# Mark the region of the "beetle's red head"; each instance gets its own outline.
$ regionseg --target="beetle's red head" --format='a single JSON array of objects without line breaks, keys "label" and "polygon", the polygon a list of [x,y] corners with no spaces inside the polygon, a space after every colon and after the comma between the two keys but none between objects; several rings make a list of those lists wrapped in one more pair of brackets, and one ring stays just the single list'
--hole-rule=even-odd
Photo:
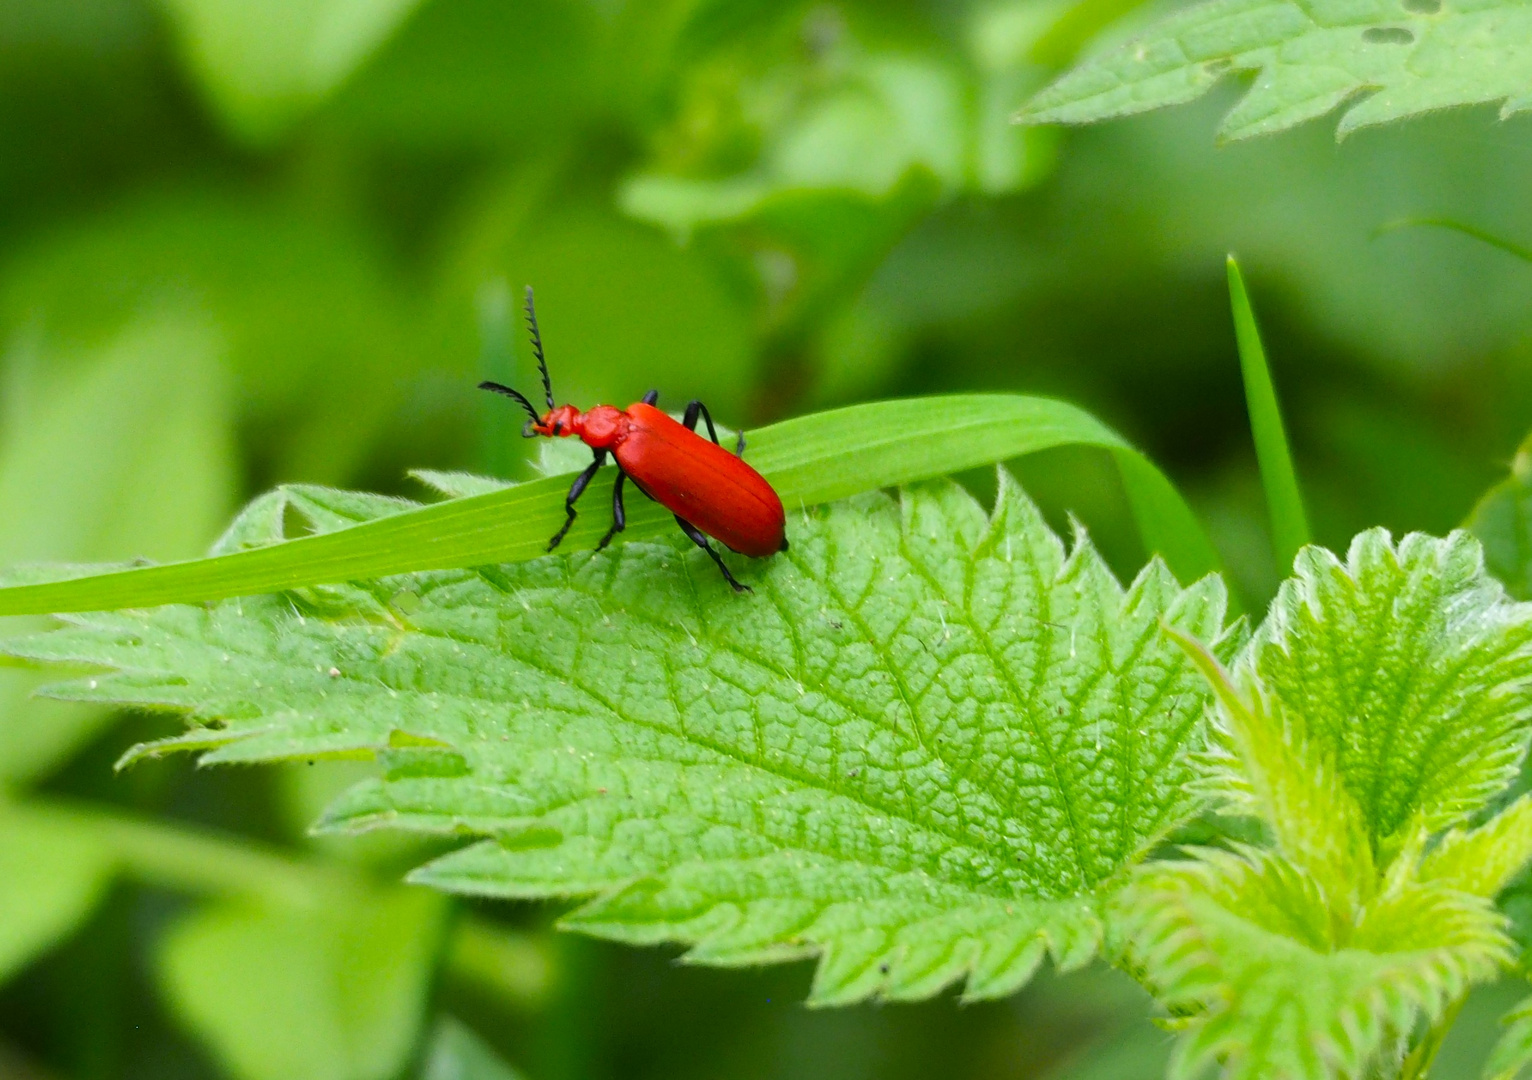
[{"label": "beetle's red head", "polygon": [[540,417],[529,421],[523,430],[526,436],[564,437],[579,434],[582,417],[580,411],[571,405],[564,405],[549,410]]},{"label": "beetle's red head", "polygon": [[532,289],[528,285],[525,295],[526,318],[545,393],[547,411],[540,415],[528,398],[515,389],[496,382],[482,381],[478,388],[500,393],[513,399],[526,411],[530,419],[523,429],[523,437],[545,436],[556,437],[580,434],[581,413],[571,405],[555,406],[534,307]]}]

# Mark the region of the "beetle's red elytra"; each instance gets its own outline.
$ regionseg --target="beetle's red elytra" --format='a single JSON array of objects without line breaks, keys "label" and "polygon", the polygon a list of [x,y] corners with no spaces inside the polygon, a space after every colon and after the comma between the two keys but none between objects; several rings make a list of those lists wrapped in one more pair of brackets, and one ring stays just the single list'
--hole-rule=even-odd
[{"label": "beetle's red elytra", "polygon": [[[528,437],[578,437],[593,450],[593,461],[574,481],[566,498],[566,520],[547,545],[550,551],[558,546],[577,516],[575,504],[610,453],[619,472],[613,488],[613,523],[596,547],[604,548],[625,525],[624,482],[631,479],[642,493],[671,511],[685,535],[709,554],[735,592],[751,591],[737,581],[707,537],[714,538],[740,554],[761,559],[787,549],[784,506],[767,480],[743,460],[744,436],[740,433],[734,454],[721,447],[710,413],[699,400],[690,401],[680,423],[654,406],[659,392],[652,390],[626,409],[601,404],[583,412],[571,405],[555,406],[534,307],[531,287],[526,288],[526,317],[548,407],[541,415],[523,394],[499,383],[484,381],[478,388],[509,396],[531,416],[522,433]],[[711,442],[694,430],[699,417],[705,421]]]}]

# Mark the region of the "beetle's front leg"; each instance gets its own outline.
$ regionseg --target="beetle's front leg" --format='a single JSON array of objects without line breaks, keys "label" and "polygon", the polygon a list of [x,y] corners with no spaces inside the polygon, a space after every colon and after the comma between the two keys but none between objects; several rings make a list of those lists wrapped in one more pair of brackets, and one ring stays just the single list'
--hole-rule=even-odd
[{"label": "beetle's front leg", "polygon": [[604,462],[607,454],[606,450],[593,450],[594,460],[574,481],[566,497],[566,520],[562,526],[549,541],[547,550],[551,552],[559,545],[572,525],[577,515],[575,504]]}]

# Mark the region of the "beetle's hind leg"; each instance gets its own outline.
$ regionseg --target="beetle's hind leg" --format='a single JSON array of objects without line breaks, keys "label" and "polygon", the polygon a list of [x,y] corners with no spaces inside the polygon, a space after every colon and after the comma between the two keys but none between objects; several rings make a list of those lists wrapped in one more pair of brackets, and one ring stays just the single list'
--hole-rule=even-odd
[{"label": "beetle's hind leg", "polygon": [[705,405],[698,399],[693,399],[686,407],[682,422],[684,427],[695,431],[699,413],[705,422],[711,440],[717,445],[721,445],[711,416]]},{"label": "beetle's hind leg", "polygon": [[565,508],[567,517],[564,523],[549,541],[547,550],[551,552],[560,544],[577,517],[575,505],[598,470],[604,464],[607,450],[594,451],[594,460],[574,481],[566,497]]},{"label": "beetle's hind leg", "polygon": [[641,399],[642,403],[652,406],[656,404],[659,394],[658,389],[651,389],[643,395]]},{"label": "beetle's hind leg", "polygon": [[754,592],[749,586],[741,584],[736,580],[719,554],[710,544],[707,537],[697,528],[676,514],[675,519],[685,535],[706,552],[716,564],[726,580],[736,593]]},{"label": "beetle's hind leg", "polygon": [[[699,399],[694,399],[686,406],[682,425],[694,431],[699,414],[705,422],[712,441],[717,445],[721,445],[711,416],[705,405]],[[744,432],[740,430],[737,434],[736,456],[742,457],[746,444]]]},{"label": "beetle's hind leg", "polygon": [[612,525],[597,545],[597,550],[604,549],[614,537],[618,533],[624,530],[626,525],[623,497],[623,488],[628,475],[618,466],[618,475],[613,486]]}]

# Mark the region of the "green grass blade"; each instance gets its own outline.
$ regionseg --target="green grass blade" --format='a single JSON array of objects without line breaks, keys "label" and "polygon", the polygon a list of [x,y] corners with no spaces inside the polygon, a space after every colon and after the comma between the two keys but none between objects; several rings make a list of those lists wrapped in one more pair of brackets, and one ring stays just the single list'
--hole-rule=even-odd
[{"label": "green grass blade", "polygon": [[1375,229],[1374,237],[1410,227],[1434,227],[1456,232],[1479,241],[1528,263],[1532,263],[1532,249],[1471,224],[1444,217],[1411,217],[1388,222]]},{"label": "green grass blade", "polygon": [[[747,458],[774,484],[788,510],[790,536],[793,514],[801,507],[843,498],[863,491],[922,480],[1063,445],[1096,445],[1115,453],[1146,547],[1161,554],[1178,577],[1190,581],[1218,568],[1215,553],[1183,500],[1164,476],[1113,431],[1086,412],[1061,401],[1012,395],[959,395],[859,405],[782,422],[752,433]],[[414,509],[341,530],[201,560],[120,570],[67,580],[30,583],[0,589],[0,615],[115,609],[200,601],[407,572],[529,560],[545,554],[547,539],[561,523],[569,477],[554,476],[502,490]],[[605,530],[613,470],[604,470],[585,495],[586,510],[571,529],[561,550],[591,549]],[[675,528],[669,512],[648,501],[631,501],[625,539],[652,537]]]},{"label": "green grass blade", "polygon": [[1296,554],[1310,539],[1309,529],[1276,395],[1246,288],[1236,260],[1231,254],[1227,261],[1228,282],[1249,417],[1270,518],[1278,572],[1283,578],[1291,571]]}]

